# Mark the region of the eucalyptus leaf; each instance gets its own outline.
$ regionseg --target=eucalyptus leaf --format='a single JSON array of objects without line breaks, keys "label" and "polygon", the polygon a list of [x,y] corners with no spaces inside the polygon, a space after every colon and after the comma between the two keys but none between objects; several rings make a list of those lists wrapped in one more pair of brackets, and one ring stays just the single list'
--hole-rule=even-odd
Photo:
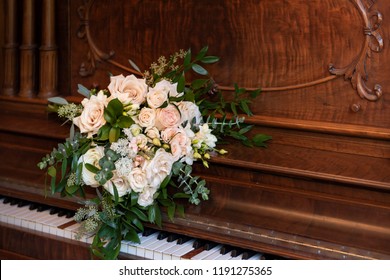
[{"label": "eucalyptus leaf", "polygon": [[201,75],[207,75],[208,73],[208,71],[204,68],[198,64],[193,64],[192,67],[193,71]]},{"label": "eucalyptus leaf", "polygon": [[69,104],[67,100],[65,98],[59,97],[52,97],[47,99],[49,102],[61,105],[65,105]]},{"label": "eucalyptus leaf", "polygon": [[91,92],[90,94],[90,90],[83,86],[84,85],[78,84],[78,91],[76,91],[85,97],[88,98],[90,98]]}]

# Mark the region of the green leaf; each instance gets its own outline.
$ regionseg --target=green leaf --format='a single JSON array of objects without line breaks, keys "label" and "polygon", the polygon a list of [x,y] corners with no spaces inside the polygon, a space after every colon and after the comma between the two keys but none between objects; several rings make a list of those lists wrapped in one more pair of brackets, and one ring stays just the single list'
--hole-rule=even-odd
[{"label": "green leaf", "polygon": [[93,165],[89,163],[85,163],[84,166],[87,170],[91,172],[96,174],[97,173],[101,170],[100,169]]},{"label": "green leaf", "polygon": [[180,204],[179,203],[176,207],[176,211],[180,216],[184,218],[185,217],[185,213],[184,206]]},{"label": "green leaf", "polygon": [[184,91],[185,85],[185,78],[184,73],[182,73],[178,81],[177,88],[177,90],[179,93]]},{"label": "green leaf", "polygon": [[173,203],[172,205],[168,206],[167,210],[168,218],[172,221],[173,221],[176,208],[176,205]]},{"label": "green leaf", "polygon": [[132,241],[130,242],[138,243],[139,245],[140,241],[139,237],[137,233],[134,229],[130,228],[128,228],[128,231],[126,235],[125,236],[125,240]]},{"label": "green leaf", "polygon": [[154,203],[156,204],[151,205],[149,208],[148,212],[149,222],[154,223],[160,227],[161,229],[162,225],[162,220],[161,211],[158,205],[158,204]]},{"label": "green leaf", "polygon": [[131,125],[135,123],[134,122],[132,118],[128,116],[122,116],[124,115],[120,116],[118,120],[117,121],[118,126],[121,128],[127,128],[131,126]]},{"label": "green leaf", "polygon": [[193,64],[192,67],[193,71],[194,71],[199,74],[202,75],[207,75],[208,73],[208,71],[204,68],[198,64]]},{"label": "green leaf", "polygon": [[66,175],[67,167],[67,158],[66,158],[62,161],[61,172],[61,180],[64,179],[65,175]]},{"label": "green leaf", "polygon": [[252,116],[253,114],[250,109],[247,103],[250,101],[245,100],[241,100],[240,104],[240,108],[249,116]]},{"label": "green leaf", "polygon": [[200,60],[204,57],[208,50],[208,46],[206,46],[202,48],[196,56],[196,60]]},{"label": "green leaf", "polygon": [[115,127],[111,127],[110,131],[109,132],[109,142],[111,143],[115,142],[119,139],[120,133],[120,128]]},{"label": "green leaf", "polygon": [[113,189],[114,195],[114,205],[117,206],[119,202],[119,196],[118,191],[116,185],[112,182]]},{"label": "green leaf", "polygon": [[54,178],[56,177],[56,172],[57,174],[56,168],[54,166],[50,166],[48,169],[47,174],[48,172],[48,175]]},{"label": "green leaf", "polygon": [[98,132],[98,136],[99,140],[106,141],[104,140],[108,140],[109,136],[109,133],[111,126],[107,124],[106,124],[100,128]]},{"label": "green leaf", "polygon": [[191,62],[191,49],[188,49],[186,54],[184,58],[183,65],[185,67],[189,66],[189,65]]},{"label": "green leaf", "polygon": [[207,64],[211,64],[219,61],[219,57],[213,56],[207,56],[203,58],[202,57],[201,62]]},{"label": "green leaf", "polygon": [[115,124],[117,119],[113,112],[109,111],[110,110],[105,109],[103,114],[104,118],[107,122],[111,124]]},{"label": "green leaf", "polygon": [[183,193],[175,193],[173,196],[173,198],[186,198],[186,199],[190,197],[191,195]]},{"label": "green leaf", "polygon": [[117,116],[117,117],[122,115],[123,113],[123,104],[118,100],[120,99],[116,98],[112,100],[108,103],[106,110],[113,114],[111,115]]},{"label": "green leaf", "polygon": [[85,97],[88,98],[90,98],[91,92],[90,94],[90,90],[83,86],[84,85],[78,84],[78,91],[76,91]]},{"label": "green leaf", "polygon": [[250,94],[251,98],[256,98],[261,93],[261,89],[259,89],[252,91]]},{"label": "green leaf", "polygon": [[130,64],[133,68],[134,69],[139,72],[141,73],[142,72],[138,66],[130,59],[128,60]]},{"label": "green leaf", "polygon": [[200,89],[201,88],[206,85],[209,80],[207,79],[195,79],[197,80],[192,81],[191,86],[194,90]]},{"label": "green leaf", "polygon": [[133,207],[129,210],[132,212],[137,216],[140,220],[145,222],[148,221],[148,217],[144,212],[139,209],[135,207]]},{"label": "green leaf", "polygon": [[241,134],[244,134],[250,131],[253,127],[253,125],[249,125],[239,130],[240,135]]},{"label": "green leaf", "polygon": [[258,134],[254,136],[252,140],[255,146],[262,147],[266,147],[267,145],[266,146],[265,142],[272,139],[272,136],[267,135],[263,134]]},{"label": "green leaf", "polygon": [[67,100],[65,98],[59,97],[52,97],[47,99],[49,102],[61,105],[65,105],[69,104]]}]

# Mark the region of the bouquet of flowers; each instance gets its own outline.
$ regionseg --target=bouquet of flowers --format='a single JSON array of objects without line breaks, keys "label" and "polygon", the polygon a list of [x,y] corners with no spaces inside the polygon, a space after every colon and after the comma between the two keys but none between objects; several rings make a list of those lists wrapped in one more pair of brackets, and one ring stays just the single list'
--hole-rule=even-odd
[{"label": "bouquet of flowers", "polygon": [[[180,51],[167,58],[163,56],[151,65],[150,69],[142,74],[138,67],[130,60],[131,65],[140,73],[140,77],[133,75],[123,75],[111,76],[107,89],[99,90],[89,90],[79,84],[79,93],[85,96],[81,104],[69,103],[66,99],[59,97],[50,98],[49,107],[72,124],[70,128],[70,137],[42,159],[38,166],[46,171],[51,180],[51,190],[53,194],[57,192],[65,196],[74,196],[85,197],[85,188],[92,188],[96,189],[96,198],[83,200],[84,206],[76,212],[75,218],[81,225],[79,235],[94,232],[95,236],[91,247],[93,254],[103,259],[113,259],[118,256],[122,240],[139,241],[138,233],[143,231],[145,222],[162,226],[162,209],[171,220],[176,215],[184,215],[183,198],[196,205],[203,200],[207,200],[210,193],[205,181],[198,176],[192,175],[192,165],[198,161],[207,169],[210,157],[228,152],[217,148],[217,144],[227,136],[235,138],[250,146],[265,146],[270,137],[262,134],[256,135],[251,139],[245,135],[253,126],[244,123],[243,113],[251,115],[249,104],[261,91],[256,90],[249,93],[236,85],[233,98],[226,100],[203,65],[218,62],[219,57],[206,55],[208,49],[205,47],[193,58],[191,51]],[[200,78],[186,83],[185,75],[189,71]]]}]

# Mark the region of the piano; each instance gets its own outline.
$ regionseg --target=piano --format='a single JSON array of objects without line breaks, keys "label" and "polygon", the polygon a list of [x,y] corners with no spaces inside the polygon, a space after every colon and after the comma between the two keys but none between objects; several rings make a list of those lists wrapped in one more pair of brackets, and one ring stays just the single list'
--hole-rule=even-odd
[{"label": "piano", "polygon": [[176,217],[172,222],[164,215],[162,230],[150,224],[141,244],[123,242],[120,259],[157,258],[188,259],[205,257],[224,259],[245,258],[268,259],[390,259],[390,105],[388,97],[390,65],[384,63],[389,57],[387,42],[390,24],[381,19],[390,14],[390,7],[385,0],[305,1],[292,0],[236,1],[165,1],[157,6],[153,0],[117,2],[103,0],[71,1],[42,0],[37,6],[25,1],[0,0],[4,8],[4,29],[0,33],[3,46],[0,63],[0,259],[92,259],[89,249],[90,237],[75,241],[74,234],[78,225],[72,221],[72,214],[80,205],[77,198],[66,198],[51,194],[45,183],[44,175],[36,166],[43,156],[68,136],[69,128],[47,111],[47,97],[61,95],[72,101],[82,100],[76,91],[79,83],[87,87],[105,87],[108,83],[107,73],[133,73],[127,65],[130,57],[142,70],[162,54],[167,55],[181,48],[199,49],[207,43],[210,53],[220,56],[221,62],[209,69],[226,96],[231,94],[234,82],[248,89],[262,87],[262,94],[251,104],[254,115],[245,121],[254,125],[253,133],[265,133],[273,137],[267,148],[247,148],[232,140],[222,146],[229,154],[213,158],[208,169],[195,165],[193,171],[205,179],[211,191],[210,199],[198,206],[188,204],[185,217]]}]

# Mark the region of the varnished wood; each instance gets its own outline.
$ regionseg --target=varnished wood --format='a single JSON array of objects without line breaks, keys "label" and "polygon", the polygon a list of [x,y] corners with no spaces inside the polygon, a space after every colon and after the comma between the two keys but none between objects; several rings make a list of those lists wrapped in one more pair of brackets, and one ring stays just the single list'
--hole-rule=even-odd
[{"label": "varnished wood", "polygon": [[[131,72],[128,62],[129,57],[143,70],[161,55],[167,55],[181,48],[196,51],[205,45],[209,46],[210,54],[221,56],[221,62],[208,68],[228,99],[234,82],[246,88],[263,87],[264,91],[252,104],[254,115],[246,120],[254,126],[253,133],[264,133],[274,136],[267,149],[255,149],[244,147],[233,141],[223,146],[230,153],[211,159],[209,170],[195,164],[195,173],[205,178],[211,191],[210,200],[198,206],[189,205],[185,218],[178,217],[173,222],[164,217],[164,229],[175,232],[295,259],[390,259],[390,105],[388,96],[390,65],[384,63],[390,56],[387,45],[390,23],[379,18],[390,16],[390,4],[383,0],[323,0],[205,1],[134,1],[116,2],[104,0],[56,1],[56,7],[50,0],[41,2],[49,5],[50,15],[55,14],[56,33],[53,37],[52,17],[46,17],[39,43],[52,51],[58,46],[58,93],[77,103],[83,98],[76,92],[78,82],[87,87],[105,87],[108,82],[107,72],[115,74]],[[68,127],[54,116],[46,113],[46,99],[3,95],[0,99],[0,158],[7,159],[0,162],[0,194],[41,202],[70,209],[77,209],[77,201],[50,195],[44,185],[44,174],[35,166],[40,159],[68,135]],[[0,254],[12,258],[89,258],[83,245],[79,256],[74,243],[63,240],[51,240],[51,245],[63,250],[65,255],[36,252],[36,247],[22,249],[21,238],[27,236],[39,241],[47,237],[21,229],[0,225],[0,231],[4,236],[17,238],[9,244],[1,244]],[[42,85],[54,88],[55,67],[51,63],[39,73]],[[382,87],[382,96],[375,95],[375,84]],[[378,97],[373,101],[366,94]]]}]

